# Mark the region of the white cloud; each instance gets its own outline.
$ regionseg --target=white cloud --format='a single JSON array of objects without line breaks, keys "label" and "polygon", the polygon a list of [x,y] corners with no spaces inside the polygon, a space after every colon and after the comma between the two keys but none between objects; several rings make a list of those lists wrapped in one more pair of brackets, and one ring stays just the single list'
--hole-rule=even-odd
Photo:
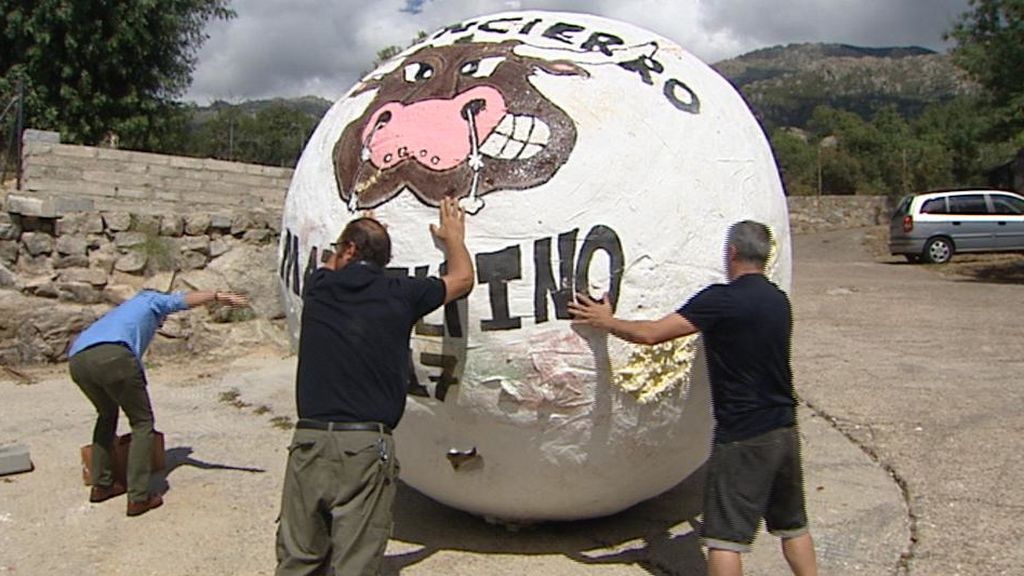
[{"label": "white cloud", "polygon": [[207,31],[210,37],[201,52],[188,98],[204,104],[214,99],[234,100],[314,94],[334,100],[347,90],[370,66],[378,50],[390,45],[406,45],[421,30],[430,31],[477,15],[517,9],[536,9],[590,13],[635,24],[667,37],[710,63],[766,46],[802,42],[832,42],[866,46],[899,46],[916,45],[943,50],[942,32],[948,30],[955,16],[967,9],[967,0],[658,0],[390,0],[235,0],[232,5],[238,15],[234,20],[211,22]]}]

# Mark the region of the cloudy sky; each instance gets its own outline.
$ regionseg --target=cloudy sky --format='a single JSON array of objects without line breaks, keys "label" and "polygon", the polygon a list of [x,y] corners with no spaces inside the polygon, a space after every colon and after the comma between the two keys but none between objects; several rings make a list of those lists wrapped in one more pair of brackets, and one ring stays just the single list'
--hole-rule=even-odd
[{"label": "cloudy sky", "polygon": [[317,95],[335,101],[369,68],[378,50],[390,45],[406,45],[421,30],[428,32],[477,15],[517,9],[531,9],[585,12],[632,23],[669,38],[710,64],[766,46],[806,42],[843,43],[867,47],[920,46],[944,52],[949,46],[941,36],[968,6],[968,0],[231,0],[238,17],[231,20],[212,22],[208,27],[209,38],[201,51],[188,99],[204,105],[215,99],[236,102],[249,99]]}]

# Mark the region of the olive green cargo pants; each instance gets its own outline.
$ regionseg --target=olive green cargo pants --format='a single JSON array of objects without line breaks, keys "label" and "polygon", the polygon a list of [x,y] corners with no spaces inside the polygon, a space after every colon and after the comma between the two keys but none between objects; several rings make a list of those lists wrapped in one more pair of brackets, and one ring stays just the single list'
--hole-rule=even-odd
[{"label": "olive green cargo pants", "polygon": [[334,574],[338,576],[377,576],[391,532],[392,518],[391,512],[399,469],[392,436],[374,431],[336,431],[297,429],[290,447],[283,488],[281,508],[276,544],[277,576]]},{"label": "olive green cargo pants", "polygon": [[151,457],[154,429],[154,421],[144,372],[131,350],[119,344],[100,344],[77,353],[69,361],[70,376],[97,409],[98,417],[94,428],[91,470],[93,486],[109,487],[114,483],[112,462],[117,426],[119,407],[126,413],[132,431],[126,470],[129,501],[138,502],[147,501],[151,470]]}]

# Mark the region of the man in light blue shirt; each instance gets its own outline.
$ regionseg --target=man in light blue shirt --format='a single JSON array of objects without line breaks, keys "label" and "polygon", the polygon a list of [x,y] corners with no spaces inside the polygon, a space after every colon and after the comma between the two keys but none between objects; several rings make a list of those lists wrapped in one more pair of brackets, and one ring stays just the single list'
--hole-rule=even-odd
[{"label": "man in light blue shirt", "polygon": [[[172,313],[212,302],[222,303],[234,307],[248,305],[246,297],[232,292],[195,291],[168,294],[146,290],[121,304],[96,321],[78,336],[69,351],[69,368],[71,377],[96,408],[98,416],[93,433],[91,502],[100,502],[128,492],[127,516],[137,516],[162,505],[160,494],[149,494],[150,466],[154,428],[154,420],[147,389],[142,357],[165,318]],[[132,432],[127,464],[127,487],[114,480],[112,460],[119,408],[123,410],[128,418]]]}]

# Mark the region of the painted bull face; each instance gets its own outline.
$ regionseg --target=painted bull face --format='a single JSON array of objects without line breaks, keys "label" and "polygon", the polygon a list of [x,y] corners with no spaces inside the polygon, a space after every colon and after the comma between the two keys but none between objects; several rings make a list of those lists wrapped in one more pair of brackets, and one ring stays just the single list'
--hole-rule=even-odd
[{"label": "painted bull face", "polygon": [[567,114],[543,95],[528,80],[537,71],[554,75],[588,75],[581,67],[564,60],[549,61],[515,54],[516,40],[500,43],[465,42],[443,47],[425,47],[410,55],[395,71],[367,83],[356,93],[377,89],[377,94],[363,115],[346,127],[334,149],[334,167],[340,195],[351,211],[379,206],[406,189],[427,205],[437,206],[445,196],[463,199],[462,206],[473,213],[483,206],[479,197],[496,190],[528,189],[548,181],[567,160],[576,142],[576,128]]}]

